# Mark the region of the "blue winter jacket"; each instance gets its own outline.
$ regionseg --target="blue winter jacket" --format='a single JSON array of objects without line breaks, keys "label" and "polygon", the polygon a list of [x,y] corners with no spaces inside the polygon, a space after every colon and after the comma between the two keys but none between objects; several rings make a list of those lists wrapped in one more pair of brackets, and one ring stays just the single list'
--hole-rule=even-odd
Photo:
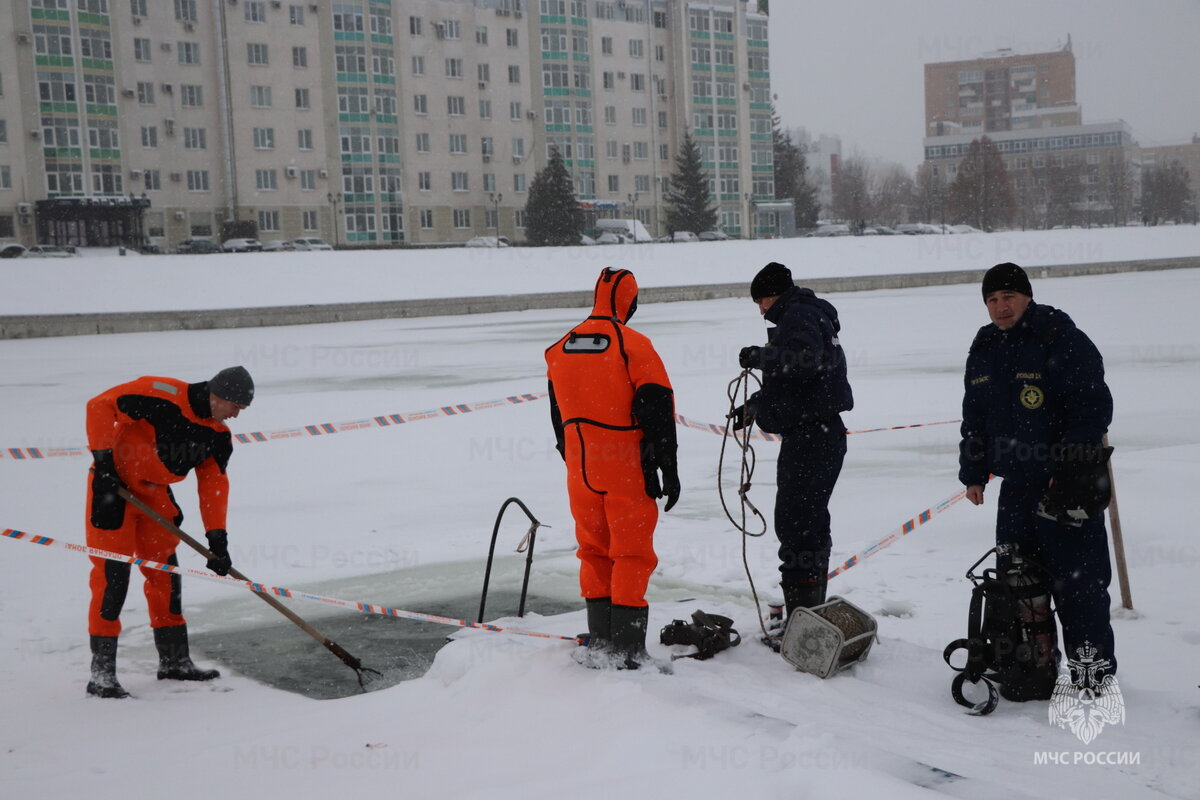
[{"label": "blue winter jacket", "polygon": [[1005,331],[991,323],[981,328],[971,346],[966,364],[959,480],[965,485],[985,485],[990,473],[1022,484],[1046,486],[1064,443],[1099,445],[1112,419],[1113,399],[1104,379],[1103,359],[1095,346],[1062,310],[1031,302],[1017,324]]},{"label": "blue winter jacket", "polygon": [[846,357],[838,339],[840,324],[835,307],[806,288],[791,287],[764,314],[767,321],[775,325],[768,330],[768,344],[760,349],[751,366],[763,370],[763,387],[753,398],[757,408],[757,424],[766,432],[785,433],[802,425],[830,419],[853,408],[853,396],[847,377]]}]

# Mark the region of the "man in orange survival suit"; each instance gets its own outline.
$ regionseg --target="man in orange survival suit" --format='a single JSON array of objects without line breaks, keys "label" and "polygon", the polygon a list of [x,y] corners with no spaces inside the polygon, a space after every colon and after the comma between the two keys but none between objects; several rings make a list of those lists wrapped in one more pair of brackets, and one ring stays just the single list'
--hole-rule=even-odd
[{"label": "man in orange survival suit", "polygon": [[[223,420],[235,417],[253,401],[254,384],[244,366],[225,368],[209,381],[191,384],[171,378],[143,377],[107,390],[87,402],[87,439],[94,458],[88,491],[87,545],[175,565],[177,539],[119,496],[116,490],[123,486],[157,512],[179,525],[183,517],[168,485],[183,480],[192,469],[196,472],[201,514],[213,558],[206,565],[218,575],[227,575],[232,566],[225,529],[229,483],[225,470],[232,451],[231,435]],[[89,622],[92,668],[87,694],[116,699],[129,696],[115,677],[115,661],[120,613],[129,586],[130,564],[93,557]],[[190,660],[186,624],[180,608],[181,576],[143,567],[144,589],[159,659],[158,679],[205,681],[219,676],[217,670],[200,670]]]},{"label": "man in orange survival suit", "polygon": [[592,314],[546,351],[551,411],[559,451],[567,465],[568,491],[579,547],[581,595],[586,599],[589,636],[588,648],[577,652],[576,660],[585,666],[635,669],[648,658],[645,648],[648,609],[644,596],[650,575],[657,563],[652,540],[658,514],[655,498],[667,497],[666,512],[679,498],[680,485],[677,473],[673,394],[665,368],[648,337],[625,326],[636,309],[638,288],[631,271],[605,268],[597,281]]}]

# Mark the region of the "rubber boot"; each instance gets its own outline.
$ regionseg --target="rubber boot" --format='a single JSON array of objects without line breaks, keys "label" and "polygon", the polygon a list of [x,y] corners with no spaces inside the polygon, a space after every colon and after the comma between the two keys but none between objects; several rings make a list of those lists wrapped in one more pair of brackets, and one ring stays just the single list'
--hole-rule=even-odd
[{"label": "rubber boot", "polygon": [[608,666],[608,657],[611,650],[611,598],[590,598],[586,599],[588,629],[586,646],[578,648],[572,653],[573,659],[582,666],[595,669]]},{"label": "rubber boot", "polygon": [[825,602],[827,586],[827,577],[823,576],[810,582],[792,583],[782,583],[781,586],[784,596],[786,619],[790,619],[793,612],[798,608],[811,608]]},{"label": "rubber boot", "polygon": [[117,637],[92,636],[89,637],[92,656],[91,669],[91,678],[86,689],[88,695],[104,698],[125,698],[131,696],[118,682],[115,671],[115,663],[117,647]]},{"label": "rubber boot", "polygon": [[650,661],[650,656],[646,650],[645,645],[649,609],[645,606],[639,607],[623,606],[615,604],[611,606],[612,666],[618,669],[638,669],[641,665]]},{"label": "rubber boot", "polygon": [[159,657],[159,666],[157,676],[159,680],[207,681],[219,677],[219,671],[212,669],[205,670],[197,667],[190,658],[186,624],[154,628],[154,638]]}]

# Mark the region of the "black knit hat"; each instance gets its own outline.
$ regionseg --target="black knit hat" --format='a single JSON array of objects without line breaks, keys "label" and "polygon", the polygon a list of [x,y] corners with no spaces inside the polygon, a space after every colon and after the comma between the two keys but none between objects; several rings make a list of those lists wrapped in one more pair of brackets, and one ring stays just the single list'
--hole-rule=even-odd
[{"label": "black knit hat", "polygon": [[795,285],[789,269],[778,262],[771,262],[759,271],[751,283],[751,298],[756,302],[764,298],[781,295],[788,289]]},{"label": "black knit hat", "polygon": [[254,383],[248,371],[241,365],[224,369],[217,373],[209,382],[209,391],[221,399],[244,406],[250,405],[254,396]]},{"label": "black knit hat", "polygon": [[996,265],[987,271],[982,282],[982,293],[985,301],[989,294],[998,291],[1012,291],[1032,297],[1033,293],[1028,276],[1020,266],[1010,262],[1005,262]]}]

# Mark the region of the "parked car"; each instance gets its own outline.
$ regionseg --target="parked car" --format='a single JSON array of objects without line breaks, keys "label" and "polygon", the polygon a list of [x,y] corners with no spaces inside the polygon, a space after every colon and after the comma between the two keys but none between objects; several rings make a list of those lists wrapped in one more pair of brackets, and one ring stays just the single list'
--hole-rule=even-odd
[{"label": "parked car", "polygon": [[1,246],[0,247],[0,258],[16,258],[20,257],[25,253],[26,249],[24,246],[15,243],[11,243]]},{"label": "parked car", "polygon": [[285,240],[270,240],[262,244],[263,251],[268,251],[272,252],[279,251],[295,251],[296,247],[293,242]]},{"label": "parked car", "polygon": [[819,237],[845,236],[850,234],[850,229],[848,225],[844,224],[827,224],[819,226],[812,234],[812,236]]},{"label": "parked car", "polygon": [[955,225],[949,227],[949,232],[956,234],[981,233],[984,232],[979,229],[969,225],[963,224]]},{"label": "parked car", "polygon": [[502,236],[498,237],[488,236],[478,236],[470,239],[465,243],[465,247],[485,247],[490,248],[509,247],[509,242],[507,237]]},{"label": "parked car", "polygon": [[675,242],[695,242],[700,240],[699,236],[693,232],[687,231],[675,231],[672,236],[672,240]]},{"label": "parked car", "polygon": [[63,247],[52,245],[34,245],[26,250],[21,257],[30,258],[73,258],[75,254]]},{"label": "parked car", "polygon": [[926,226],[920,223],[905,223],[897,226],[895,230],[900,234],[909,235],[921,235],[927,233]]},{"label": "parked car", "polygon": [[296,250],[302,250],[306,251],[317,250],[333,250],[332,245],[317,237],[300,237],[292,240],[292,244],[294,245]]},{"label": "parked car", "polygon": [[729,240],[731,237],[723,231],[717,230],[712,230],[708,231],[702,232],[698,235],[699,240],[704,241],[720,241]]},{"label": "parked car", "polygon": [[587,235],[581,234],[580,241],[580,245],[588,246],[592,246],[597,244],[595,239]]},{"label": "parked car", "polygon": [[224,241],[220,247],[226,252],[257,252],[263,250],[263,246],[258,240],[251,238],[232,238]]},{"label": "parked car", "polygon": [[204,254],[219,253],[223,251],[217,244],[209,240],[203,239],[190,239],[180,242],[176,247],[175,252],[179,254]]},{"label": "parked car", "polygon": [[872,226],[869,229],[874,231],[875,235],[896,235],[897,231],[891,227],[880,225]]},{"label": "parked car", "polygon": [[610,231],[606,231],[595,237],[595,244],[600,245],[625,244],[632,240],[621,233]]}]

